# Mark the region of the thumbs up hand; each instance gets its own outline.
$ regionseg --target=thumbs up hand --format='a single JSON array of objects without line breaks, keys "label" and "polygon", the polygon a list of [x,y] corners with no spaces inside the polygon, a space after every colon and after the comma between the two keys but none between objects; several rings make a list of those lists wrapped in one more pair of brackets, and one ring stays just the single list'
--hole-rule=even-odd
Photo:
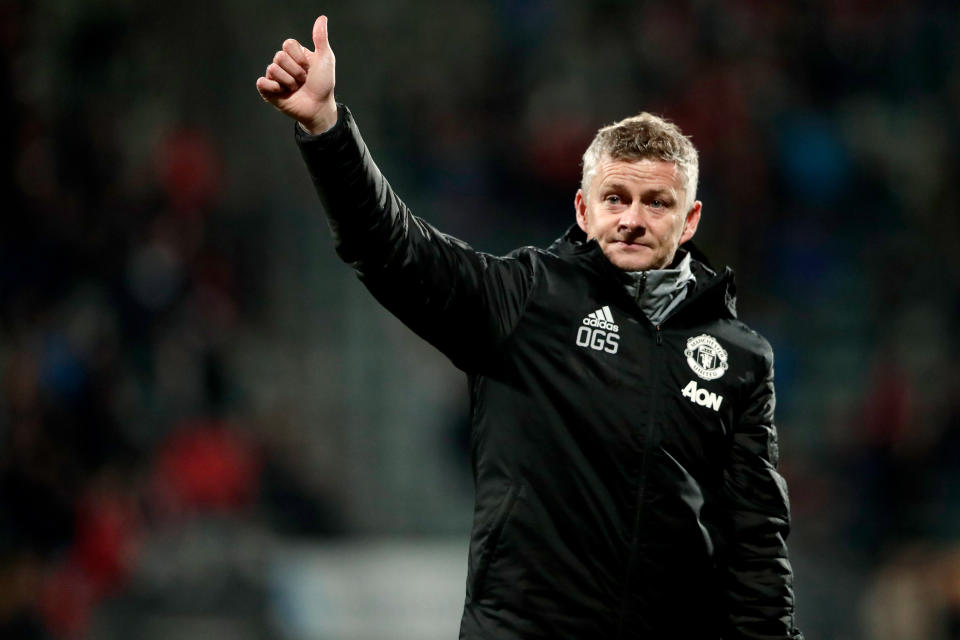
[{"label": "thumbs up hand", "polygon": [[316,134],[324,132],[335,124],[337,119],[337,110],[333,92],[335,84],[335,56],[329,44],[326,16],[319,16],[314,24],[312,38],[315,49],[311,51],[292,38],[284,41],[282,46],[266,69],[265,74],[257,79],[256,85],[261,97],[282,112],[300,122],[308,132]]}]

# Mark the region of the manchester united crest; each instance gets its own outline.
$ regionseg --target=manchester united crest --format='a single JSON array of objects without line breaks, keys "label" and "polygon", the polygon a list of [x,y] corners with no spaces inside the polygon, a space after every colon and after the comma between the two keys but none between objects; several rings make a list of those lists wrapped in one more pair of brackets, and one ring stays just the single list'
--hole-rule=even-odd
[{"label": "manchester united crest", "polygon": [[715,338],[705,333],[688,339],[684,353],[691,368],[700,378],[707,380],[714,380],[720,378],[728,368],[728,354]]}]

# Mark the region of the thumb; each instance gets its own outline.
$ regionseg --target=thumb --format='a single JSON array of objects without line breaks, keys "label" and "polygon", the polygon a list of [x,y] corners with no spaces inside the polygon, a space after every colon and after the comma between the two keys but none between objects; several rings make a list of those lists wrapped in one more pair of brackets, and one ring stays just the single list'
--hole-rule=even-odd
[{"label": "thumb", "polygon": [[322,15],[317,18],[314,24],[312,33],[312,37],[316,52],[318,53],[329,47],[327,28],[327,17]]}]

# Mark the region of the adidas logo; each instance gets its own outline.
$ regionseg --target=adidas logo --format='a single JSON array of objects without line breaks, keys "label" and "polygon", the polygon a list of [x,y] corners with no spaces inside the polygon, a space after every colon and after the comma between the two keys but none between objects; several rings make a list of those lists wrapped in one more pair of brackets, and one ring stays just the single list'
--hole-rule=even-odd
[{"label": "adidas logo", "polygon": [[587,326],[596,327],[614,332],[619,332],[619,328],[614,321],[608,305],[603,307],[589,314],[583,319],[582,324]]},{"label": "adidas logo", "polygon": [[604,306],[588,315],[582,319],[582,325],[578,327],[576,342],[577,346],[588,348],[598,351],[604,351],[611,354],[617,353],[619,346],[619,327],[615,322],[608,306]]}]

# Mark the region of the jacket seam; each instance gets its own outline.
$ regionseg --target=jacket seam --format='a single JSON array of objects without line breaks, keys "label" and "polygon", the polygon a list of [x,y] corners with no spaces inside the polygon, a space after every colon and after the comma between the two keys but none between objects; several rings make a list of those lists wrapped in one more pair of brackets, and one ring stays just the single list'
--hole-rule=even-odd
[{"label": "jacket seam", "polygon": [[[502,351],[503,347],[513,338],[518,327],[526,314],[530,301],[533,297],[536,289],[539,285],[539,280],[538,275],[540,260],[535,263],[531,260],[531,271],[529,288],[518,313],[511,327],[494,344],[494,350],[498,352]],[[531,253],[540,254],[540,250],[534,249]],[[520,258],[508,258],[518,260]]]},{"label": "jacket seam", "polygon": [[522,485],[518,482],[508,480],[508,489],[497,509],[485,545],[480,551],[478,562],[477,573],[474,577],[470,601],[475,602],[483,595],[484,587],[490,568],[497,557],[496,552],[500,545],[503,532],[520,496]]}]

